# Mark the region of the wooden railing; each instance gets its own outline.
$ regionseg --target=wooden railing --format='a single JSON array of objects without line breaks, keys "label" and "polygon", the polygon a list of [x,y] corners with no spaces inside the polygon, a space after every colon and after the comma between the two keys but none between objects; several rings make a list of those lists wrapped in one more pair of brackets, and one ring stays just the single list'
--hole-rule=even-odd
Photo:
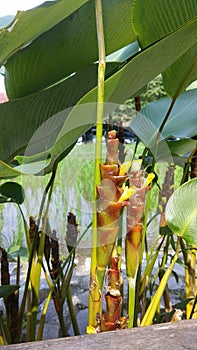
[{"label": "wooden railing", "polygon": [[21,350],[197,350],[197,320],[188,320],[186,321],[182,321],[157,325],[153,325],[148,327],[136,328],[118,331],[108,332],[98,334],[86,335],[58,339],[48,340],[37,342],[27,343],[12,345],[6,345],[2,347],[2,350],[12,350],[10,349]]}]

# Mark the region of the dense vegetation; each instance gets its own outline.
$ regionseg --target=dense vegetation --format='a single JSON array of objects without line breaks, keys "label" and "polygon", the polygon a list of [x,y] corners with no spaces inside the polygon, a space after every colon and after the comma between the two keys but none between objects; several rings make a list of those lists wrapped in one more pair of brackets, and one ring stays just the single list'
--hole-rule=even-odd
[{"label": "dense vegetation", "polygon": [[[175,311],[170,303],[167,281],[180,255],[185,265],[186,291],[184,305],[187,318],[196,317],[196,283],[195,278],[197,237],[196,232],[197,221],[196,200],[197,189],[196,144],[196,128],[197,88],[187,89],[197,76],[197,2],[189,0],[122,0],[61,0],[45,3],[34,9],[18,13],[11,23],[0,31],[0,66],[4,69],[6,90],[9,101],[0,105],[0,199],[1,204],[15,203],[20,211],[24,228],[28,259],[28,269],[22,300],[19,306],[19,285],[20,255],[17,259],[17,271],[16,285],[10,285],[7,253],[2,246],[0,295],[4,301],[6,316],[0,315],[1,344],[20,341],[23,322],[26,316],[26,340],[31,341],[42,338],[48,303],[53,299],[63,336],[68,336],[64,318],[64,302],[68,302],[75,334],[79,333],[69,286],[74,266],[75,250],[88,229],[92,227],[92,253],[90,273],[89,311],[87,333],[98,332],[120,328],[149,325],[154,322],[160,322],[159,304],[161,297],[165,295],[165,307],[169,320]],[[68,157],[81,135],[96,125],[95,153],[92,157],[94,164],[93,197],[90,224],[82,228],[78,241],[78,227],[74,213],[68,213],[66,244],[67,256],[61,262],[56,231],[50,229],[50,205],[60,162]],[[25,190],[17,178],[34,175],[46,181],[40,203],[36,203],[37,220],[30,215],[28,222],[22,208],[25,198]],[[43,270],[50,289],[37,330],[38,301],[41,271]],[[122,314],[121,255],[125,253],[128,287],[128,317]],[[125,158],[125,150],[121,133],[125,123],[137,136],[134,148]],[[146,242],[148,225],[157,216],[159,220],[158,238],[150,251]],[[102,146],[102,125],[111,115],[116,117],[118,135],[112,129],[107,135],[107,148]],[[174,193],[174,169],[180,167],[181,178]],[[152,279],[152,273],[156,260],[161,251],[162,258],[157,271]],[[158,206],[153,214],[151,204],[157,195]],[[105,290],[103,282],[106,273],[110,279]],[[106,308],[103,314],[102,297],[105,293]],[[146,254],[146,267],[142,271],[142,258]],[[80,192],[85,184],[80,176]],[[156,291],[154,287],[158,277],[160,282]],[[65,173],[65,184],[70,182]],[[71,174],[72,181],[77,174]]]}]

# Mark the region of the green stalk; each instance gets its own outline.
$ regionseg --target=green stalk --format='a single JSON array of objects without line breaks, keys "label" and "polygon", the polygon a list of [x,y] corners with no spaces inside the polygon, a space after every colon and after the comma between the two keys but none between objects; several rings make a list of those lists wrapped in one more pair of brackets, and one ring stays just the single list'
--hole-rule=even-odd
[{"label": "green stalk", "polygon": [[[167,262],[168,256],[168,252],[170,240],[170,236],[168,234],[166,241],[166,243],[164,247],[164,251],[162,259],[162,261],[159,272],[159,280],[161,280],[164,274],[165,270],[165,266]],[[168,288],[168,286],[167,283],[163,294],[163,298],[165,307],[165,311],[167,312],[171,312],[172,310],[172,306],[170,298],[170,294]]]},{"label": "green stalk", "polygon": [[175,95],[171,102],[171,103],[167,112],[163,120],[156,136],[155,147],[155,156],[157,156],[158,145],[159,143],[160,136],[168,119],[171,112],[173,108],[175,103],[178,96],[178,95],[179,94]]},{"label": "green stalk", "polygon": [[24,228],[25,232],[26,242],[27,242],[27,246],[28,258],[30,253],[31,247],[31,245],[29,237],[29,232],[27,231],[29,231],[27,222],[26,221],[24,214],[20,205],[18,205],[23,221]]},{"label": "green stalk", "polygon": [[[32,243],[31,250],[29,256],[29,262],[26,280],[25,287],[21,304],[19,314],[19,336],[20,336],[22,328],[23,319],[25,308],[27,295],[29,287],[29,284],[31,276],[32,267],[34,259],[34,254],[36,246],[36,244],[38,236],[38,228],[34,234],[34,238]],[[57,166],[55,163],[54,168],[51,177],[44,191],[40,207],[37,227],[39,227],[44,207],[44,206],[46,200],[47,194],[55,178]]]},{"label": "green stalk", "polygon": [[[122,260],[123,241],[122,237],[123,227],[123,220],[124,214],[122,214],[119,219],[119,227],[117,243],[117,252],[119,256],[118,267],[119,270],[121,270]],[[124,286],[123,281],[120,286],[120,292],[123,297],[124,294]],[[122,303],[122,315],[123,313],[124,307],[124,303]]]},{"label": "green stalk", "polygon": [[152,322],[155,314],[157,310],[159,304],[169,278],[176,262],[179,254],[180,242],[180,237],[178,237],[176,252],[172,261],[170,265],[163,276],[162,280],[161,280],[157,290],[146,312],[140,325],[141,326],[146,326],[151,325]]},{"label": "green stalk", "polygon": [[[39,324],[38,332],[37,336],[37,340],[42,340],[43,333],[46,316],[46,315],[50,301],[55,290],[55,287],[59,280],[61,274],[60,272],[55,281],[54,280],[52,285],[47,275],[47,280],[50,290],[44,307],[43,310]],[[73,247],[61,268],[61,272],[63,272],[66,266],[66,265],[70,260],[75,251],[76,248],[79,244],[91,226],[92,225],[92,221],[86,228],[76,243]]]},{"label": "green stalk", "polygon": [[141,306],[141,311],[140,320],[142,320],[146,312],[147,307],[147,303],[146,298],[148,287],[151,276],[151,272],[154,266],[159,253],[159,248],[154,254],[151,260],[148,262],[143,275],[141,279],[141,283],[140,285],[139,292],[137,289],[138,296],[141,301],[142,305]]},{"label": "green stalk", "polygon": [[119,227],[117,239],[117,248],[116,246],[117,252],[119,255],[118,268],[121,269],[122,259],[122,250],[123,242],[122,238],[123,226],[123,218],[124,214],[122,214],[119,219]]},{"label": "green stalk", "polygon": [[[188,74],[191,73],[191,72],[194,67],[196,63],[196,58],[195,58],[192,64],[189,69],[183,77],[183,78],[178,87],[176,92],[175,93],[173,97],[170,105],[168,110],[160,127],[157,135],[156,140],[155,146],[156,150],[159,142],[160,135],[162,132],[170,114],[178,97],[182,91],[184,86],[184,84],[188,77]],[[157,153],[156,151],[155,154]]]},{"label": "green stalk", "polygon": [[44,327],[45,323],[46,315],[48,308],[53,292],[53,289],[55,289],[51,287],[44,307],[43,310],[40,320],[39,325],[37,336],[37,341],[42,340]]},{"label": "green stalk", "polygon": [[187,160],[187,164],[186,162],[182,178],[180,185],[182,185],[185,181],[186,177],[188,173],[189,168],[191,163],[191,161],[193,157],[197,151],[197,145],[191,153]]},{"label": "green stalk", "polygon": [[[129,293],[129,303],[131,303],[131,299],[134,298],[133,310],[137,310],[140,298],[140,294],[139,293],[141,286],[141,276],[142,266],[143,256],[145,244],[148,217],[150,201],[150,196],[151,192],[149,191],[148,190],[147,197],[147,198],[145,210],[143,222],[142,233],[142,238],[141,242],[139,259],[138,270],[135,285],[135,295],[133,296],[132,297]],[[133,320],[133,324],[131,326],[129,323],[129,327],[137,326],[137,312],[132,311],[134,312],[129,311],[132,313]],[[146,252],[146,259],[148,255]],[[128,292],[131,293],[131,291]]]},{"label": "green stalk", "polygon": [[[139,265],[139,254],[140,254],[139,250],[140,248],[139,243],[141,232],[141,228],[137,229],[136,228],[132,228],[132,233],[130,229],[129,235],[129,237],[127,232],[126,243],[126,268],[127,272],[128,288],[128,315],[129,317],[128,328],[132,328],[134,325],[135,316],[136,292],[136,283]],[[134,242],[138,242],[137,243],[135,247]]]},{"label": "green stalk", "polygon": [[[134,322],[136,318],[134,318],[136,309],[135,307],[137,299],[135,298],[136,290],[136,281],[140,282],[139,281],[139,276],[137,280],[137,276],[139,275],[139,267],[140,259],[142,260],[143,249],[144,245],[146,228],[146,219],[143,223],[143,217],[145,202],[145,198],[147,191],[151,188],[148,186],[151,182],[151,177],[145,181],[145,177],[143,172],[140,168],[136,169],[131,169],[129,180],[131,186],[135,186],[136,191],[129,199],[127,207],[127,231],[125,243],[126,265],[126,270],[128,282],[128,313],[129,319],[128,328],[134,327]],[[144,237],[143,240],[143,247],[141,247],[142,233]],[[138,163],[138,168],[140,165]],[[148,210],[146,214],[147,217]]]},{"label": "green stalk", "polygon": [[[187,303],[186,308],[186,318],[189,319],[192,311],[194,302],[195,294],[195,276],[196,256],[196,250],[191,248],[187,250],[187,260],[183,261],[185,262],[185,286],[186,284],[185,290],[186,298],[190,298],[191,299],[190,302]],[[192,318],[196,318],[196,313],[195,315],[194,313]]]},{"label": "green stalk", "polygon": [[[72,257],[71,258],[72,260],[71,265],[69,269],[68,274],[65,275],[66,277],[62,283],[61,290],[55,295],[59,304],[60,311],[60,315],[58,314],[59,319],[62,333],[63,338],[64,337],[68,336],[64,320],[63,313],[63,306],[65,299],[65,295],[66,293],[67,302],[70,314],[70,315],[74,330],[78,333],[74,335],[79,335],[79,331],[77,321],[73,304],[70,289],[70,282],[72,277],[73,271],[76,265],[75,266],[74,260],[75,252],[74,252]],[[61,269],[59,275],[60,277],[61,275]]]},{"label": "green stalk", "polygon": [[[145,242],[147,227],[148,218],[149,210],[150,203],[151,191],[148,191],[147,196],[146,204],[145,209],[143,222],[142,233],[142,237],[140,249],[139,266],[140,271],[142,267],[143,254],[144,252]],[[147,256],[146,257],[147,259]]]},{"label": "green stalk", "polygon": [[193,304],[192,308],[189,318],[190,319],[194,318],[193,317],[193,315],[196,316],[195,313],[196,313],[195,308],[196,310],[197,300],[197,296],[196,294]]},{"label": "green stalk", "polygon": [[[117,242],[117,252],[119,256],[118,265],[118,269],[121,270],[122,262],[122,250],[123,242],[122,238],[123,232],[123,214],[124,216],[123,212],[121,216],[120,216],[118,221],[119,223],[118,237]],[[120,291],[121,295],[124,295],[124,286],[123,281],[120,286]],[[123,315],[124,307],[124,303],[122,303],[122,313]]]},{"label": "green stalk", "polygon": [[78,325],[76,316],[73,303],[72,298],[70,287],[70,286],[69,284],[67,291],[67,302],[69,309],[69,311],[73,327],[74,333],[76,335],[80,335],[80,333]]},{"label": "green stalk", "polygon": [[[43,312],[40,319],[39,324],[37,336],[37,340],[42,340],[44,327],[46,315],[49,304],[52,295],[49,291],[50,296],[47,300],[44,307]],[[44,266],[43,264],[43,269],[45,277],[46,280],[50,290],[50,292],[53,286],[50,280],[49,276],[48,276]]]},{"label": "green stalk", "polygon": [[66,337],[68,336],[66,327],[63,314],[63,313],[62,309],[61,311],[58,315],[60,326],[60,328],[62,332],[62,337]]},{"label": "green stalk", "polygon": [[136,291],[136,276],[135,278],[129,277],[127,277],[128,281],[128,313],[129,317],[128,328],[132,328],[134,325],[135,311],[135,307],[136,295],[135,297]]},{"label": "green stalk", "polygon": [[[154,253],[152,248],[151,251],[148,260],[147,258],[147,263],[144,271],[143,274],[141,281],[141,283],[139,291],[139,295],[141,298],[142,293],[143,293],[147,283],[147,279],[149,280],[151,275],[151,271],[152,271],[159,253],[162,245],[165,238],[166,237],[163,237],[161,242],[158,247],[157,247],[155,252]],[[157,238],[154,245],[154,247],[156,243],[157,243],[160,238],[161,237],[157,237]]]},{"label": "green stalk", "polygon": [[96,188],[100,181],[100,171],[99,164],[101,163],[102,151],[102,128],[104,105],[104,90],[105,70],[106,66],[105,51],[104,32],[103,21],[102,0],[95,0],[96,19],[97,31],[98,51],[99,55],[98,74],[98,83],[97,106],[96,140],[95,157],[94,192],[94,205],[93,216],[92,239],[92,254],[91,258],[90,279],[89,309],[88,322],[90,326],[95,326],[97,322],[97,314],[101,314],[101,303],[100,286],[98,285],[97,272],[97,254],[96,250],[97,244],[97,212],[96,203],[97,197]]},{"label": "green stalk", "polygon": [[[12,344],[11,334],[10,333],[8,325],[6,324],[3,318],[2,313],[0,313],[0,329],[1,337],[1,341],[0,345]],[[2,343],[4,344],[1,344]]]},{"label": "green stalk", "polygon": [[32,313],[31,322],[31,332],[32,340],[35,340],[36,334],[37,313],[38,307],[39,289],[40,283],[40,279],[42,263],[44,247],[43,240],[44,242],[45,235],[43,231],[41,234],[38,253],[38,258],[35,269],[34,274],[34,279],[31,279],[32,287],[32,296],[31,315]]},{"label": "green stalk", "polygon": [[27,318],[26,327],[26,342],[30,342],[31,340],[31,289],[29,289],[27,295],[27,305],[26,320]]},{"label": "green stalk", "polygon": [[[160,136],[168,119],[176,101],[181,92],[184,83],[187,78],[188,74],[188,72],[187,72],[180,84],[173,98],[172,99],[171,103],[167,112],[159,129],[156,137],[155,146],[155,154],[156,156],[157,152]],[[192,67],[191,69],[193,69],[193,64]]]},{"label": "green stalk", "polygon": [[[47,218],[48,214],[49,206],[51,199],[54,183],[57,168],[56,166],[53,172],[53,180],[50,185],[48,199],[47,198],[46,212],[44,218],[43,230],[41,233],[39,245],[38,250],[38,255],[35,270],[34,280],[30,282],[32,282],[32,292],[33,290],[32,299],[32,314],[31,327],[31,331],[33,339],[37,338],[36,337],[36,323],[37,319],[38,303],[39,294],[40,280],[42,266],[44,251],[45,241],[45,237]],[[40,221],[42,216],[42,212],[40,212],[40,217],[39,215]],[[38,227],[39,229],[39,224]]]}]

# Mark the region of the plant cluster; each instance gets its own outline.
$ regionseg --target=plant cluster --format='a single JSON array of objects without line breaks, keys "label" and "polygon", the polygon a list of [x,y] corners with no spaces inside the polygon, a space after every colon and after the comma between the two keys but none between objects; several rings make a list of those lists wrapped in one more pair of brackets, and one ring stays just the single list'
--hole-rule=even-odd
[{"label": "plant cluster", "polygon": [[[14,286],[9,285],[8,263],[5,251],[2,247],[2,276],[1,297],[5,298],[6,320],[1,316],[1,344],[20,340],[21,330],[25,312],[27,310],[27,340],[41,339],[48,302],[53,298],[63,334],[66,335],[63,313],[65,297],[71,306],[70,311],[73,316],[69,286],[74,264],[77,231],[73,230],[74,244],[67,241],[69,254],[64,263],[60,263],[56,236],[48,231],[48,215],[53,188],[59,163],[70,153],[80,136],[96,124],[93,216],[92,221],[92,254],[90,272],[90,281],[88,333],[135,326],[143,326],[160,321],[159,301],[164,294],[165,308],[170,314],[174,311],[170,302],[167,283],[181,252],[185,269],[186,289],[186,318],[196,317],[196,232],[197,220],[196,197],[197,192],[196,161],[197,157],[196,134],[197,88],[187,89],[197,76],[197,2],[186,0],[173,1],[169,0],[75,0],[61,0],[45,3],[31,10],[17,13],[16,17],[0,30],[0,67],[3,67],[8,102],[0,104],[0,178],[5,182],[0,187],[0,203],[13,202],[17,204],[23,218],[28,254],[28,268],[24,294],[18,313],[18,330],[16,330],[16,321],[12,317],[12,301],[17,300],[19,276]],[[21,208],[24,198],[24,189],[12,178],[31,175],[40,176],[51,175],[44,191],[36,223],[32,217],[28,224]],[[118,107],[130,98],[134,98],[133,113],[129,113],[129,128],[136,136],[135,149],[132,159],[124,163],[125,153],[121,129],[124,125],[124,108]],[[128,286],[128,316],[122,314],[121,276],[122,228],[124,224],[122,212],[127,212],[125,245]],[[159,192],[158,209],[154,216],[160,215],[159,237],[149,251],[147,244],[147,229],[152,219],[151,196],[157,186]],[[44,260],[48,270],[49,295],[37,335],[36,330],[40,275],[45,269]],[[102,160],[103,124],[104,118],[118,111],[121,116],[118,139],[112,130],[108,134],[108,145],[105,164]],[[144,94],[148,83],[158,76],[162,83],[154,93],[160,97],[156,102],[149,90]],[[180,185],[174,192],[174,169],[177,165],[183,169]],[[102,311],[103,280],[107,271],[109,279],[106,296],[106,311]],[[162,260],[152,279],[151,275],[156,261],[162,250]],[[166,176],[156,170],[163,163],[167,164]],[[143,151],[135,161],[139,145],[143,143]],[[141,94],[152,101],[146,105],[140,98]],[[142,260],[146,254],[146,268],[142,270]],[[72,316],[77,335],[76,319]],[[155,291],[157,278],[160,282]],[[169,251],[172,255],[169,263]]]}]

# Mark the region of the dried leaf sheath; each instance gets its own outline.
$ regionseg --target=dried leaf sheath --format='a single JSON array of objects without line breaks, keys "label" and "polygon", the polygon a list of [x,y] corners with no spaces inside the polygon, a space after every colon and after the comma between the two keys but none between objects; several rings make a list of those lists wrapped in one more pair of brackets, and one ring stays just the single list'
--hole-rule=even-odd
[{"label": "dried leaf sheath", "polygon": [[139,261],[140,249],[142,230],[142,222],[144,209],[145,197],[146,193],[149,188],[148,186],[140,188],[139,174],[133,173],[130,181],[132,185],[136,186],[137,190],[135,194],[129,198],[127,209],[127,231],[126,240],[125,245],[126,243],[126,247],[127,275],[128,277],[132,277],[134,279],[136,276]]},{"label": "dried leaf sheath", "polygon": [[175,168],[174,164],[169,164],[169,165],[166,172],[164,182],[162,186],[162,188],[159,194],[159,198],[158,207],[159,210],[161,215],[160,221],[160,225],[161,227],[165,227],[167,225],[166,223],[165,214],[165,210],[167,202],[174,191],[174,172]]},{"label": "dried leaf sheath", "polygon": [[190,175],[191,179],[197,177],[197,151],[195,151],[191,160],[191,171]]},{"label": "dried leaf sheath", "polygon": [[100,321],[100,331],[109,331],[118,329],[122,329],[126,328],[127,324],[127,317],[121,317],[122,302],[122,298],[120,290],[121,284],[121,272],[118,268],[119,255],[117,254],[111,257],[111,261],[110,268],[108,272],[108,278],[109,284],[107,288],[107,292],[105,296],[106,306],[106,312],[101,316]]},{"label": "dried leaf sheath", "polygon": [[4,248],[0,248],[1,252],[1,285],[10,285],[10,277],[9,268],[8,257],[7,253]]},{"label": "dried leaf sheath", "polygon": [[79,233],[78,224],[76,218],[76,216],[71,212],[69,212],[67,216],[67,225],[66,242],[69,253],[72,251],[73,247],[75,247],[77,240],[78,235]]},{"label": "dried leaf sheath", "polygon": [[144,172],[141,170],[133,170],[130,175],[129,182],[130,180],[130,186],[135,186],[136,190],[136,193],[132,195],[129,199],[127,209],[127,224],[126,247],[127,274],[128,278],[129,277],[135,278],[137,272],[139,260],[141,239],[142,231],[142,223],[144,210],[145,198],[146,193],[149,189],[149,186],[145,186],[145,181]]},{"label": "dried leaf sheath", "polygon": [[126,178],[126,175],[120,175],[120,167],[118,159],[118,147],[119,141],[116,137],[116,133],[113,129],[113,131],[108,132],[108,143],[106,159],[106,164],[100,164],[101,178],[101,183],[97,187],[98,198],[97,211],[98,238],[97,243],[97,260],[98,278],[100,287],[101,289],[105,272],[107,266],[109,266],[111,254],[115,243],[119,227],[118,224],[118,218],[120,217],[123,207],[128,203],[124,201],[120,202],[119,200],[123,191],[122,189],[122,185]]},{"label": "dried leaf sheath", "polygon": [[52,268],[50,272],[52,279],[54,279],[55,280],[58,276],[60,272],[61,268],[61,263],[59,257],[59,244],[58,239],[56,234],[56,230],[54,230],[52,231],[51,244],[51,253],[52,257],[51,258],[51,262]]},{"label": "dried leaf sheath", "polygon": [[135,298],[136,280],[139,263],[142,233],[143,226],[142,225],[146,193],[149,189],[148,184],[152,181],[153,175],[151,174],[149,179],[146,179],[142,170],[140,170],[140,163],[136,163],[139,169],[132,170],[129,177],[130,187],[135,186],[136,192],[129,199],[127,209],[127,231],[125,243],[126,266],[126,270],[128,281],[128,309],[129,321],[128,326],[129,328],[133,327],[134,323],[135,307]]},{"label": "dried leaf sheath", "polygon": [[[161,190],[159,194],[158,207],[160,214],[160,227],[161,229],[166,227],[167,225],[165,215],[166,204],[173,193],[174,191],[174,177],[175,165],[173,164],[169,164],[167,168],[163,184]],[[172,310],[172,304],[170,299],[170,295],[167,283],[163,294],[163,298],[166,312],[171,312]],[[167,256],[164,253],[162,261],[160,268],[159,275],[160,282],[165,272],[165,271],[164,267],[166,263]],[[166,247],[167,247],[169,243],[170,238],[168,235],[166,242]]]},{"label": "dried leaf sheath", "polygon": [[[16,343],[18,339],[18,331],[19,303],[19,292],[20,291],[16,290],[12,293],[7,295],[3,298],[6,309],[6,319],[11,339],[10,339],[12,343]],[[10,279],[9,266],[8,255],[6,251],[2,248],[0,246],[1,256],[1,285],[8,286],[10,285]],[[17,269],[17,274],[19,270],[20,266],[20,260],[18,256]],[[17,276],[16,281],[17,285],[19,283],[19,279],[18,276]]]}]

